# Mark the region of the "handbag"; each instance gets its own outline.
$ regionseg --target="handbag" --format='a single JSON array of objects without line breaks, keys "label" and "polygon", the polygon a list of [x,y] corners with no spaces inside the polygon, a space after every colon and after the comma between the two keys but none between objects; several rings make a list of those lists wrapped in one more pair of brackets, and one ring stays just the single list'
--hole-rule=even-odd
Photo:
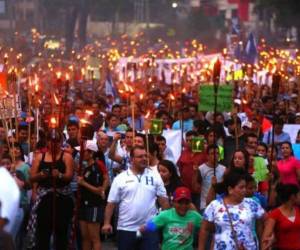
[{"label": "handbag", "polygon": [[243,245],[238,242],[237,234],[234,228],[233,224],[232,219],[227,206],[224,199],[223,198],[224,207],[225,205],[226,212],[228,216],[230,225],[233,235],[234,242],[237,250],[246,250],[246,249]]}]

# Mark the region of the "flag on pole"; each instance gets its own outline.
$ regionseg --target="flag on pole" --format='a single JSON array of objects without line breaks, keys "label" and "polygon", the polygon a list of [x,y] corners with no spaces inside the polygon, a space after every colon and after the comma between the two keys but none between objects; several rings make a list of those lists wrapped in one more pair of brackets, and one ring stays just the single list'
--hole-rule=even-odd
[{"label": "flag on pole", "polygon": [[117,91],[112,80],[111,74],[109,73],[107,73],[107,76],[105,82],[105,92],[106,96],[112,95],[115,99],[118,95]]},{"label": "flag on pole", "polygon": [[271,121],[264,117],[262,123],[262,132],[264,133],[268,131],[272,128],[272,124]]},{"label": "flag on pole", "polygon": [[245,50],[245,63],[250,64],[255,64],[257,56],[258,55],[256,42],[253,33],[249,33],[251,34],[249,35]]}]

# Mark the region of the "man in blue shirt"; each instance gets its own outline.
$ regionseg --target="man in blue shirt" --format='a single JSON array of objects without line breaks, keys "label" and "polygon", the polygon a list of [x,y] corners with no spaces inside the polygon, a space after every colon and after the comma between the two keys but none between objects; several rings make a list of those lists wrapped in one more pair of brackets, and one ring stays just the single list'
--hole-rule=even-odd
[{"label": "man in blue shirt", "polygon": [[[189,131],[193,129],[193,121],[190,116],[189,108],[188,107],[184,107],[181,111],[180,115],[182,116],[183,128],[183,132],[185,132]],[[181,129],[181,120],[178,120],[174,122],[172,126],[172,129],[177,130]]]},{"label": "man in blue shirt", "polygon": [[291,139],[289,134],[283,131],[284,121],[280,118],[275,118],[274,121],[274,127],[264,134],[263,141],[265,143],[268,145],[272,144],[272,129],[274,129],[274,141],[275,145],[278,149],[278,153],[277,158],[281,160],[282,156],[280,148],[281,143],[287,141],[291,142]]}]

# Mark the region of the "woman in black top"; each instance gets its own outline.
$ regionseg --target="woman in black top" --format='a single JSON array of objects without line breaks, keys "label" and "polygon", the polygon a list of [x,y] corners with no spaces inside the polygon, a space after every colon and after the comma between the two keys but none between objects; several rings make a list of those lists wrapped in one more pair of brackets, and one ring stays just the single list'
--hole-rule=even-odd
[{"label": "woman in black top", "polygon": [[177,173],[176,166],[171,161],[167,160],[161,160],[158,165],[158,171],[160,174],[165,186],[170,202],[172,202],[173,198],[173,194],[176,188],[180,186],[182,186],[182,184],[179,177]]},{"label": "woman in black top", "polygon": [[50,240],[52,233],[54,238],[54,248],[57,250],[65,250],[68,246],[68,229],[71,221],[73,209],[73,202],[71,196],[71,190],[69,184],[73,175],[73,160],[71,155],[62,151],[61,146],[63,137],[59,132],[55,131],[55,133],[49,133],[47,136],[47,152],[38,154],[34,157],[30,175],[31,173],[31,180],[36,187],[35,195],[33,193],[34,202],[28,227],[29,247],[35,247],[35,249],[49,249],[50,245]]},{"label": "woman in black top", "polygon": [[103,219],[103,214],[105,198],[105,191],[108,186],[108,175],[104,164],[101,165],[101,161],[94,161],[94,153],[98,151],[98,148],[96,144],[88,140],[84,152],[84,162],[85,167],[83,171],[83,176],[78,176],[77,178],[81,196],[80,202],[79,217],[80,226],[83,243],[82,242],[83,250],[101,250],[100,231],[100,224]]}]

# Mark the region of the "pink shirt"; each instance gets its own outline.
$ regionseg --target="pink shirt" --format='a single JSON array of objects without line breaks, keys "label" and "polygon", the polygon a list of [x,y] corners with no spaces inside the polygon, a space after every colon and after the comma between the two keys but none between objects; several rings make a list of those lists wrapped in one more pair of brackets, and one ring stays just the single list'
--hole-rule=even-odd
[{"label": "pink shirt", "polygon": [[281,183],[286,184],[294,184],[298,186],[299,186],[296,170],[299,169],[300,169],[300,161],[295,158],[296,157],[290,156],[286,161],[285,159],[278,161],[278,169],[280,174],[281,182]]}]

